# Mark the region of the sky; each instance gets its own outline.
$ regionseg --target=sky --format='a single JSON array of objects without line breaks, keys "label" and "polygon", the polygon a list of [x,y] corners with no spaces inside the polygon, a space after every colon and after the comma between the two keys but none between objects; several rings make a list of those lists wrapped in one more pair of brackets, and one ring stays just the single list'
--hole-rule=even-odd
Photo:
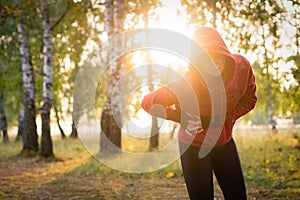
[{"label": "sky", "polygon": [[163,28],[173,30],[180,33],[185,35],[191,37],[194,31],[194,30],[191,26],[187,26],[186,24],[186,20],[187,18],[186,13],[180,13],[180,16],[176,15],[178,14],[177,9],[181,7],[180,0],[162,0],[163,4],[166,4],[162,7],[157,9],[157,13],[160,17],[160,19],[158,22],[154,21],[149,22],[149,27],[156,28]]}]

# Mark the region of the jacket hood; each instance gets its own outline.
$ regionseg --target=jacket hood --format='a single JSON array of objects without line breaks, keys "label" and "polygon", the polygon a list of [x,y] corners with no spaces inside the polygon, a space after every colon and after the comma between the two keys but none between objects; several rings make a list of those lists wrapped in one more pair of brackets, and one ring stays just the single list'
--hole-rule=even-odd
[{"label": "jacket hood", "polygon": [[226,62],[222,62],[226,66],[222,66],[223,69],[222,76],[224,83],[225,84],[229,83],[233,76],[235,71],[236,65],[235,61],[233,56],[228,49],[221,36],[215,29],[207,27],[202,27],[200,28],[199,28],[195,31],[193,36],[193,40],[201,46],[208,54],[212,60],[213,61],[217,58],[225,61]]}]

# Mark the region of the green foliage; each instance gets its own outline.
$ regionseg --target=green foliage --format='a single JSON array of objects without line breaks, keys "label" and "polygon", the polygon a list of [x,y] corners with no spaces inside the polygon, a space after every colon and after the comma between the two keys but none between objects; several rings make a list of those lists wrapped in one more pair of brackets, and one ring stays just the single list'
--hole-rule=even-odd
[{"label": "green foliage", "polygon": [[300,110],[300,103],[299,105],[300,99],[300,89],[299,85],[295,85],[291,86],[289,90],[287,92],[287,98],[290,99],[289,104],[287,106],[291,108],[292,115],[293,114],[299,114]]},{"label": "green foliage", "polygon": [[135,15],[135,17],[136,17],[152,10],[162,5],[162,2],[159,0],[125,0],[125,5],[126,3],[127,7],[126,13],[131,13]]},{"label": "green foliage", "polygon": [[[0,5],[1,11],[0,42],[0,89],[4,94],[4,100],[3,104],[7,107],[8,118],[9,122],[17,119],[17,113],[22,106],[23,94],[21,66],[16,27],[20,19],[25,21],[28,28],[28,33],[30,48],[34,70],[36,93],[36,107],[38,111],[41,107],[42,97],[43,67],[42,66],[42,49],[43,45],[42,38],[42,29],[41,18],[40,1],[1,1]],[[60,99],[63,97],[69,99],[72,97],[72,87],[76,69],[80,61],[83,50],[88,38],[91,38],[91,33],[88,21],[88,13],[97,12],[92,9],[90,1],[84,1],[76,3],[70,0],[66,1],[50,1],[50,7],[51,21],[53,32],[53,86],[54,98],[57,99],[59,111],[62,112],[62,105]],[[73,66],[65,66],[64,59],[68,57]],[[95,31],[95,35],[99,33]],[[96,15],[101,16],[99,13]]]},{"label": "green foliage", "polygon": [[[30,1],[26,1],[24,4],[11,2],[12,1],[1,1],[0,4],[1,13],[0,30],[0,92],[3,96],[3,102],[0,103],[5,106],[8,120],[8,124],[15,122],[17,118],[17,114],[19,110],[22,106],[23,98],[21,64],[18,45],[18,36],[16,31],[16,27],[18,23],[22,16],[25,18],[30,18],[30,14],[31,10],[30,7],[34,2]],[[28,13],[23,10],[27,9]]]},{"label": "green foliage", "polygon": [[[278,1],[273,0],[263,1],[250,0],[248,1],[240,1],[235,4],[239,7],[234,14],[237,17],[243,19],[242,25],[235,27],[236,31],[237,44],[245,51],[241,52],[250,52],[256,56],[256,63],[253,65],[254,70],[260,73],[256,73],[258,86],[258,94],[259,98],[258,107],[271,115],[278,115],[285,116],[289,113],[295,114],[294,100],[291,93],[293,88],[286,89],[283,84],[287,78],[286,74],[279,74],[279,62],[285,62],[284,57],[279,50],[285,45],[282,41],[284,24],[286,24],[290,21],[297,23],[297,18],[290,15],[291,9],[288,5],[287,7],[287,2],[283,3]],[[255,64],[262,68],[262,71],[257,69],[259,68]],[[267,107],[268,102],[273,106]],[[296,13],[297,8],[293,8]]]},{"label": "green foliage", "polygon": [[267,96],[266,92],[265,87],[267,84],[267,80],[265,79],[265,75],[263,69],[260,65],[260,64],[256,62],[252,65],[253,69],[256,79],[257,89],[257,93],[258,101],[256,107],[257,110],[263,110],[265,113],[266,115],[266,110]]},{"label": "green foliage", "polygon": [[[189,15],[188,23],[195,24],[202,26],[206,26],[209,25],[213,26],[217,28],[216,26],[217,19],[224,23],[229,20],[229,15],[232,11],[234,9],[232,6],[232,2],[227,0],[207,0],[201,1],[185,0],[181,0],[181,4],[186,6],[186,10]],[[208,13],[212,15],[213,16],[207,16]]]},{"label": "green foliage", "polygon": [[289,100],[285,106],[289,108],[291,112],[294,116],[294,122],[299,123],[299,119],[298,121],[300,110],[300,104],[299,106],[300,98],[300,86],[299,88],[300,80],[300,57],[298,53],[297,55],[291,56],[290,55],[287,59],[288,63],[289,61],[293,61],[295,65],[291,70],[296,83],[292,84],[285,92],[286,99],[290,99]]},{"label": "green foliage", "polygon": [[[51,3],[51,10],[53,14],[53,85],[53,89],[54,97],[56,100],[59,112],[62,113],[62,107],[63,103],[62,100],[69,103],[69,105],[63,105],[68,107],[68,112],[71,112],[72,108],[71,100],[73,93],[73,88],[75,77],[77,73],[82,54],[88,38],[91,38],[91,27],[88,22],[89,11],[91,13],[91,5],[90,1],[83,1],[75,4],[73,1],[60,1]],[[66,66],[66,59],[69,61]]]},{"label": "green foliage", "polygon": [[[293,133],[285,134],[273,135],[266,135],[246,136],[247,138],[240,136],[236,138],[238,148],[240,152],[241,162],[243,163],[244,173],[248,187],[255,188],[254,192],[264,199],[279,199],[288,197],[293,199],[300,191],[296,189],[300,187],[300,182],[299,159],[300,153],[299,149],[295,148],[298,143],[297,138],[296,140]],[[295,134],[299,136],[299,132]]]}]

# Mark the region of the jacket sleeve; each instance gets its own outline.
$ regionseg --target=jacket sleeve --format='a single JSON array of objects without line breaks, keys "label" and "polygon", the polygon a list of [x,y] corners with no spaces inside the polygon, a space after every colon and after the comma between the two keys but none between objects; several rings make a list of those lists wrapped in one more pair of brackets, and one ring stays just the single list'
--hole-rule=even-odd
[{"label": "jacket sleeve", "polygon": [[252,68],[250,68],[248,77],[248,81],[247,88],[245,92],[234,108],[232,112],[228,113],[232,116],[230,117],[233,123],[235,121],[239,118],[245,115],[249,112],[254,108],[257,101],[256,90],[255,77],[253,73]]},{"label": "jacket sleeve", "polygon": [[175,95],[171,90],[166,87],[162,87],[148,94],[144,97],[142,102],[141,105],[144,110],[150,114],[156,117],[158,117],[170,120],[177,122],[180,122],[180,108],[174,106],[174,105],[178,105],[178,101]]}]

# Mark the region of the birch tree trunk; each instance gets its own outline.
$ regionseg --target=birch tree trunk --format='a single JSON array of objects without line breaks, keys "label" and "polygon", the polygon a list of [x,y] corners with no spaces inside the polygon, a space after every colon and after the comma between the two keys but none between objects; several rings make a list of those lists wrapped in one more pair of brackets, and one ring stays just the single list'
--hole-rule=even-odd
[{"label": "birch tree trunk", "polygon": [[[8,142],[9,138],[8,139],[7,126],[7,120],[4,107],[0,104],[0,131],[2,131],[3,140],[4,144],[6,142]],[[1,137],[1,133],[0,135]]]},{"label": "birch tree trunk", "polygon": [[[158,120],[156,117],[152,117],[152,122],[150,136],[150,141],[149,150],[157,149],[159,144],[159,133]],[[151,64],[151,53],[148,49],[146,52],[146,63],[148,66],[148,72],[147,70],[148,76],[148,83],[150,83],[149,88],[149,92],[152,92],[154,89],[154,85],[153,87],[152,80],[153,72]],[[146,28],[148,28],[148,22],[149,20],[148,11],[145,11],[144,16],[145,29]],[[146,42],[149,43],[149,36],[146,36]]]},{"label": "birch tree trunk", "polygon": [[[119,82],[122,72],[122,65],[123,61],[122,57],[119,57],[121,53],[120,50],[122,49],[123,43],[122,39],[120,37],[116,37],[115,44],[111,47],[114,48],[113,55],[114,53],[114,58],[117,58],[113,65],[110,66],[110,72],[111,76],[110,83],[111,90],[109,90],[111,98],[111,103],[113,114],[111,118],[110,129],[110,141],[118,147],[121,148],[121,135],[123,108],[122,90],[121,85]],[[119,34],[123,32],[125,4],[124,5],[124,0],[114,0],[114,33],[115,35]],[[115,123],[117,119],[118,123]]]},{"label": "birch tree trunk", "polygon": [[[110,79],[108,87],[108,94],[106,102],[102,112],[101,119],[101,129],[100,150],[103,151],[108,150],[107,141],[105,141],[104,136],[105,136],[117,147],[121,148],[121,124],[117,124],[116,120],[120,122],[123,120],[121,119],[122,113],[122,100],[121,89],[117,88],[122,66],[122,62],[120,58],[116,61],[112,62],[119,54],[118,50],[122,44],[121,40],[109,44],[108,50],[109,54],[108,63],[110,63]],[[105,28],[109,39],[115,35],[123,31],[124,17],[124,8],[125,10],[124,0],[105,0],[105,7],[104,16]],[[116,116],[119,119],[115,119]]]},{"label": "birch tree trunk", "polygon": [[64,139],[66,138],[66,136],[63,129],[60,124],[59,114],[58,111],[57,102],[54,97],[53,102],[53,104],[55,115],[56,120],[58,128],[59,128],[61,134],[61,138]]},{"label": "birch tree trunk", "polygon": [[35,93],[33,68],[31,58],[30,50],[28,41],[28,37],[26,31],[26,26],[23,20],[20,21],[17,27],[18,33],[19,47],[21,59],[22,67],[22,76],[24,92],[24,122],[23,127],[24,125],[23,140],[23,147],[22,152],[27,151],[32,151],[36,152],[38,149],[38,139],[36,122],[35,103]]},{"label": "birch tree trunk", "polygon": [[20,138],[21,140],[24,134],[24,110],[20,110],[18,114],[18,131],[16,139],[17,142],[18,140],[19,142]]},{"label": "birch tree trunk", "polygon": [[213,1],[210,1],[212,12],[212,17],[213,15],[212,20],[212,24],[214,28],[218,28],[216,26],[217,17],[216,4],[216,0],[211,0]]},{"label": "birch tree trunk", "polygon": [[52,105],[53,98],[52,89],[52,34],[50,20],[50,12],[48,2],[48,0],[41,0],[41,6],[43,22],[43,52],[44,56],[43,63],[43,105],[41,113],[42,121],[42,129],[41,152],[41,156],[48,157],[53,155],[53,149],[51,136],[50,131],[50,112]]},{"label": "birch tree trunk", "polygon": [[71,125],[72,128],[70,136],[72,138],[78,138],[78,133],[75,125],[74,118],[72,115],[72,127]]},{"label": "birch tree trunk", "polygon": [[[101,116],[101,130],[100,147],[100,151],[104,151],[108,150],[108,146],[107,139],[110,139],[110,120],[112,116],[111,109],[111,98],[109,94],[110,94],[110,85],[107,85],[107,90],[108,90],[107,94],[107,99],[104,106]],[[104,20],[105,30],[107,34],[109,40],[114,34],[114,19],[113,17],[114,13],[113,8],[114,10],[113,0],[107,0],[105,1]],[[114,49],[113,44],[109,43],[108,46],[108,63],[113,64],[111,62],[113,58],[114,54],[112,53]]]}]

